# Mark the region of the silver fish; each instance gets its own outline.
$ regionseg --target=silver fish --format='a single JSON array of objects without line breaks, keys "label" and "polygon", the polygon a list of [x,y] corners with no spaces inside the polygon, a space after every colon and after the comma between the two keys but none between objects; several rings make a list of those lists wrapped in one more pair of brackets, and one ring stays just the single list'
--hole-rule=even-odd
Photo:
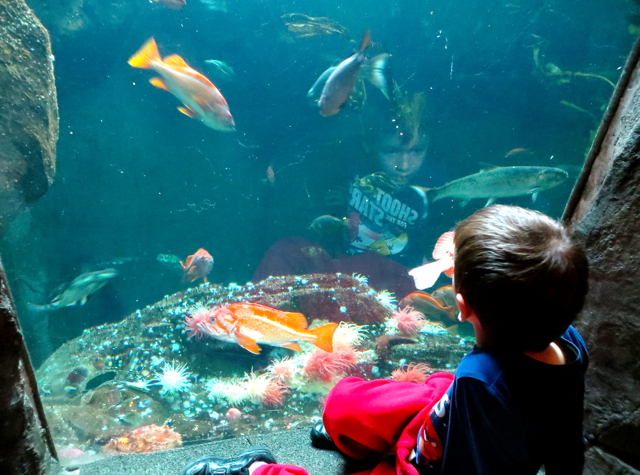
[{"label": "silver fish", "polygon": [[105,285],[112,279],[118,275],[118,271],[112,268],[109,268],[101,270],[82,274],[69,283],[65,284],[58,288],[53,297],[47,305],[40,305],[30,304],[29,307],[33,310],[42,311],[58,309],[58,308],[79,305],[84,305],[90,296]]},{"label": "silver fish", "polygon": [[568,173],[562,169],[536,166],[513,166],[511,167],[498,167],[487,170],[455,180],[441,187],[430,190],[429,195],[431,201],[436,201],[445,198],[451,198],[460,200],[463,207],[471,199],[488,199],[487,206],[493,203],[496,198],[511,197],[531,194],[534,203],[539,192],[558,186],[568,178]]},{"label": "silver fish", "polygon": [[353,89],[361,66],[365,60],[364,52],[371,44],[370,33],[368,29],[364,34],[361,43],[360,50],[341,62],[329,76],[325,84],[318,104],[320,109],[320,114],[325,117],[337,114],[342,106],[346,103]]}]

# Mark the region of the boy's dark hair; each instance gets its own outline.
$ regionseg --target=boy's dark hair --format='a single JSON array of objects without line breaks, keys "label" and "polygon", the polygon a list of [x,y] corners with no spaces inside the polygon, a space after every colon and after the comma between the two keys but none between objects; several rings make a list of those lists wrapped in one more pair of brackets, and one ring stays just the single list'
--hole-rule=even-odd
[{"label": "boy's dark hair", "polygon": [[542,351],[553,341],[563,334],[582,308],[588,289],[588,262],[583,248],[571,239],[564,225],[541,213],[514,206],[494,205],[480,210],[458,224],[455,233],[455,253],[454,280],[456,293],[461,293],[480,321],[487,337],[487,346],[498,349],[521,351]]}]

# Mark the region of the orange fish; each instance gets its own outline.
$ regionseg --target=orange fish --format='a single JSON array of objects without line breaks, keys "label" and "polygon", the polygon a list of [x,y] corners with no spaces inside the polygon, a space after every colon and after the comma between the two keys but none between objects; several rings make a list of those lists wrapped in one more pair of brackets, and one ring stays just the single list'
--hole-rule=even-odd
[{"label": "orange fish", "polygon": [[180,260],[180,264],[184,270],[182,282],[192,282],[201,277],[207,284],[207,277],[212,269],[214,261],[213,257],[204,249],[200,248],[196,253],[187,257],[185,264]]},{"label": "orange fish", "polygon": [[161,59],[155,39],[151,38],[128,62],[131,66],[139,68],[152,69],[158,73],[162,78],[153,77],[150,81],[152,85],[169,91],[183,103],[185,107],[179,107],[178,110],[188,116],[199,120],[209,127],[221,131],[235,131],[235,124],[227,103],[225,99],[213,83],[203,75],[192,68],[178,55],[172,55]]},{"label": "orange fish", "polygon": [[259,343],[301,351],[298,341],[308,342],[327,352],[333,352],[332,338],[338,323],[329,323],[313,329],[307,329],[307,321],[302,313],[288,312],[267,306],[255,303],[236,302],[219,308],[211,314],[211,318],[199,324],[202,331],[217,339],[236,343],[252,353],[259,354],[261,350]]},{"label": "orange fish", "polygon": [[428,319],[432,320],[435,319],[445,321],[451,320],[457,323],[456,317],[458,310],[457,305],[447,305],[440,301],[434,294],[430,294],[420,291],[411,293],[402,299],[398,305],[399,308],[411,307],[420,312]]},{"label": "orange fish", "polygon": [[452,277],[454,269],[454,231],[450,231],[443,234],[438,240],[434,248],[433,257],[436,261],[424,265],[410,270],[409,273],[414,279],[416,288],[420,289],[424,289],[432,287],[439,277],[441,273],[445,273],[448,277]]},{"label": "orange fish", "polygon": [[432,292],[431,291],[431,296],[440,302],[444,306],[457,306],[455,298],[455,292],[452,286],[448,285],[439,288]]}]

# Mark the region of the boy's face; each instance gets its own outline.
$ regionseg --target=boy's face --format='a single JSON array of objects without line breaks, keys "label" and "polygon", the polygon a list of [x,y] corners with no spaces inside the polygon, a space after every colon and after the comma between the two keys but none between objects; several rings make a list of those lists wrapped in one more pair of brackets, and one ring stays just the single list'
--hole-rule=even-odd
[{"label": "boy's face", "polygon": [[418,136],[409,141],[404,141],[402,136],[395,134],[386,137],[379,141],[374,149],[381,169],[395,185],[399,187],[406,186],[420,169],[424,162],[426,156],[428,141],[427,136]]}]

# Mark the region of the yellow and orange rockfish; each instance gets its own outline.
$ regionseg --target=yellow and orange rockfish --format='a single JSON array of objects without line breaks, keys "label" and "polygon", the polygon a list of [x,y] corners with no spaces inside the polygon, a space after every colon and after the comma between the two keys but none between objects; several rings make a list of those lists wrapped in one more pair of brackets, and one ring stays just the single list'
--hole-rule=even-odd
[{"label": "yellow and orange rockfish", "polygon": [[252,353],[257,354],[261,351],[259,343],[282,347],[301,352],[298,342],[303,341],[311,343],[323,350],[329,352],[333,351],[333,335],[339,324],[329,323],[313,329],[307,329],[307,321],[302,313],[288,312],[260,304],[236,302],[219,308],[212,312],[210,318],[199,324],[200,330],[216,339],[236,343]]},{"label": "yellow and orange rockfish", "polygon": [[167,90],[175,96],[185,105],[177,109],[188,116],[199,120],[209,127],[221,131],[235,131],[235,124],[227,103],[225,99],[213,83],[203,75],[190,67],[179,55],[172,55],[161,59],[155,39],[151,38],[128,62],[131,66],[139,68],[152,69],[158,73],[162,78],[151,78],[150,83],[155,86]]}]

